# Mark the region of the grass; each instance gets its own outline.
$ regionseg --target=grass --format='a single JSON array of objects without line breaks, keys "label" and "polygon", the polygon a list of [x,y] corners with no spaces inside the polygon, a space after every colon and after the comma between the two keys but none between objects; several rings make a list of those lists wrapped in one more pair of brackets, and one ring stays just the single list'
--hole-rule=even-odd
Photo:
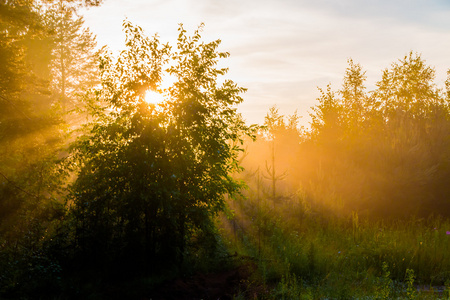
[{"label": "grass", "polygon": [[450,229],[450,222],[439,217],[390,221],[361,219],[356,212],[347,217],[321,214],[312,210],[305,211],[303,198],[274,203],[268,200],[241,199],[231,204],[235,214],[233,218],[229,219],[222,217],[218,220],[222,236],[230,251],[254,258],[258,263],[258,273],[255,277],[260,285],[267,287],[270,292],[257,296],[262,299],[414,299],[449,299],[450,267],[450,237],[447,233]]}]

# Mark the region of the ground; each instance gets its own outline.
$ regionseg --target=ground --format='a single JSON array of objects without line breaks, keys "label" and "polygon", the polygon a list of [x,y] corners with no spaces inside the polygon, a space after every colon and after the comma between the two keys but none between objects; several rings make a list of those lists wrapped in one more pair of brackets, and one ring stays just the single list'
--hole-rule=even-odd
[{"label": "ground", "polygon": [[188,278],[180,278],[165,283],[152,293],[151,297],[145,300],[181,300],[202,299],[207,300],[212,299],[216,300],[218,299],[223,300],[230,299],[239,294],[253,297],[247,294],[258,293],[257,289],[249,289],[249,279],[256,268],[256,263],[251,262],[244,262],[240,265],[227,270],[215,272],[207,274],[197,274]]}]

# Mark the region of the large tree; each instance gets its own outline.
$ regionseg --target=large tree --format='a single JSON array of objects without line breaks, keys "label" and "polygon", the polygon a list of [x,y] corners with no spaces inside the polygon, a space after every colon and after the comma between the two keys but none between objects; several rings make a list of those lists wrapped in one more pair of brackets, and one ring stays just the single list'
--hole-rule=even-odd
[{"label": "large tree", "polygon": [[[231,177],[231,173],[239,170],[237,156],[241,149],[241,136],[252,132],[237,113],[235,106],[242,101],[240,94],[245,90],[229,80],[219,83],[219,76],[224,75],[227,69],[216,69],[217,59],[227,57],[228,53],[216,51],[221,40],[203,43],[198,30],[190,38],[181,26],[175,50],[160,43],[158,37],[147,38],[140,28],[125,22],[126,48],[115,61],[110,55],[103,55],[101,62],[101,88],[96,91],[95,102],[104,104],[96,107],[91,131],[79,139],[74,146],[73,154],[78,165],[77,179],[73,185],[71,197],[73,217],[76,222],[76,241],[81,253],[97,262],[120,257],[131,266],[147,266],[156,262],[180,262],[186,253],[186,247],[196,233],[197,238],[210,234],[213,227],[213,217],[225,207],[224,195],[236,194],[242,185]],[[157,105],[146,103],[145,96],[148,91],[160,90],[162,79],[169,74],[176,79],[172,86],[164,91],[165,101]]]}]

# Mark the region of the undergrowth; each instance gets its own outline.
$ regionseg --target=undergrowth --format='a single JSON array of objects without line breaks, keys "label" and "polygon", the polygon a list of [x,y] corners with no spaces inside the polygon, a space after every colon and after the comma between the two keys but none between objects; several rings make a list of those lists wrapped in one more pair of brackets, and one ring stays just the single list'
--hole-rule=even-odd
[{"label": "undergrowth", "polygon": [[313,211],[305,212],[302,208],[301,199],[292,199],[283,203],[268,201],[260,201],[256,204],[250,200],[242,199],[231,204],[235,213],[233,218],[220,217],[218,221],[222,237],[230,251],[254,258],[258,263],[259,284],[269,288],[270,293],[257,296],[262,299],[432,299],[449,299],[450,265],[450,222],[439,217],[431,217],[427,219],[391,220],[370,220],[359,217],[355,211],[348,217],[325,215]]}]

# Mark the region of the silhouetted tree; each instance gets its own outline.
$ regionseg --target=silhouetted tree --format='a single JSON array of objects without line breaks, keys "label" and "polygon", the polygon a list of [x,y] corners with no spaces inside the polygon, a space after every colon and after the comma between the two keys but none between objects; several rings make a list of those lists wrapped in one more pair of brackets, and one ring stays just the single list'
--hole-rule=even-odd
[{"label": "silhouetted tree", "polygon": [[[125,21],[126,48],[115,62],[108,53],[101,58],[101,88],[95,92],[97,103],[105,103],[104,107],[97,107],[92,113],[95,118],[90,131],[76,142],[73,153],[75,162],[79,167],[70,198],[75,225],[75,240],[80,254],[94,262],[105,262],[119,259],[130,268],[146,272],[157,272],[156,265],[181,262],[186,252],[186,244],[195,236],[208,235],[214,229],[213,217],[225,207],[224,194],[235,195],[242,185],[231,177],[232,172],[239,170],[237,155],[241,151],[242,135],[250,134],[251,128],[246,126],[234,106],[242,101],[240,95],[244,90],[228,79],[219,85],[217,79],[227,71],[215,67],[218,59],[227,57],[229,53],[216,51],[221,40],[203,44],[198,30],[192,37],[187,36],[184,29],[180,27],[176,50],[160,43],[158,37],[148,38],[143,35],[142,29]],[[147,103],[144,99],[147,91],[160,89],[161,80],[166,73],[176,78],[175,83],[165,91],[165,101],[157,105]]]}]

